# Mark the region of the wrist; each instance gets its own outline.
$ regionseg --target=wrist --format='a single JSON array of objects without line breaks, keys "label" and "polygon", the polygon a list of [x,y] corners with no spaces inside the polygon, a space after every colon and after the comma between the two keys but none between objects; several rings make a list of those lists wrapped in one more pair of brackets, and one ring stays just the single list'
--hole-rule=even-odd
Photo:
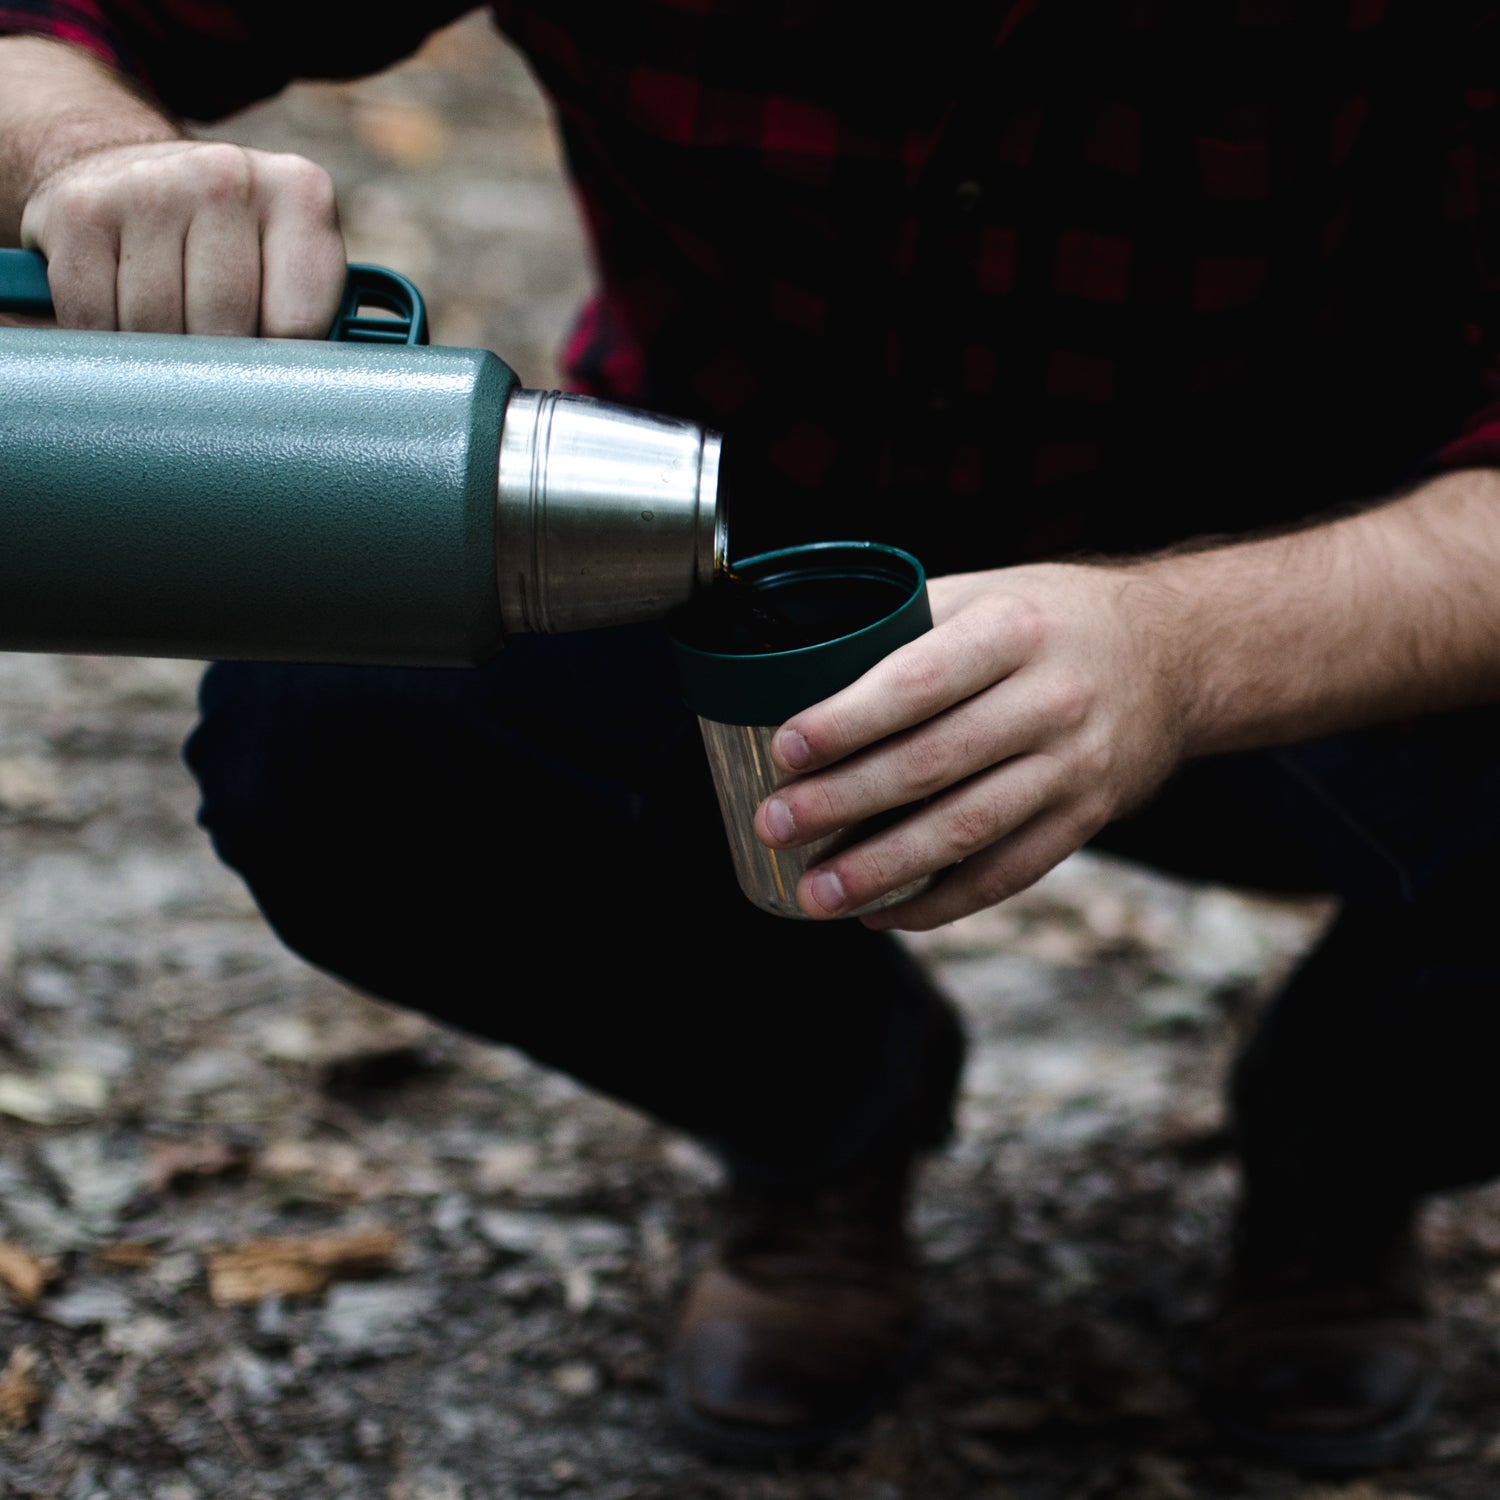
[{"label": "wrist", "polygon": [[1246,721],[1247,713],[1258,720],[1266,711],[1265,697],[1271,686],[1262,670],[1256,684],[1243,679],[1249,662],[1255,659],[1253,609],[1242,613],[1234,604],[1245,584],[1246,558],[1225,557],[1227,549],[1214,548],[1152,558],[1126,565],[1134,613],[1153,645],[1146,658],[1181,762],[1250,746],[1257,734]]},{"label": "wrist", "polygon": [[1118,605],[1131,646],[1130,656],[1141,679],[1139,686],[1154,712],[1165,757],[1173,765],[1192,755],[1191,731],[1200,689],[1197,679],[1198,664],[1188,623],[1192,600],[1171,571],[1148,563],[1129,562],[1117,565]]},{"label": "wrist", "polygon": [[54,177],[79,161],[108,149],[183,139],[183,130],[140,92],[131,81],[82,48],[43,37],[20,35],[0,37],[0,243],[20,243],[24,210]]}]

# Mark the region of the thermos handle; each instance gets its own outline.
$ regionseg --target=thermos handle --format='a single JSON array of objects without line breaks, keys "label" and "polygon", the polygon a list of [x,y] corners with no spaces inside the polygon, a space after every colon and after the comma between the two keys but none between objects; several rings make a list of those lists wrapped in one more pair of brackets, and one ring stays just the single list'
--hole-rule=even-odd
[{"label": "thermos handle", "polygon": [[[365,264],[350,264],[342,301],[328,337],[332,341],[355,343],[381,343],[413,346],[429,344],[429,336],[426,307],[421,294],[412,282],[387,268]],[[379,308],[390,316],[372,317],[361,316],[361,309],[371,306]]]},{"label": "thermos handle", "polygon": [[0,249],[0,311],[42,317],[52,315],[53,309],[44,257],[35,252],[17,249]]},{"label": "thermos handle", "polygon": [[[426,306],[418,289],[406,278],[386,268],[363,264],[350,264],[341,304],[328,336],[332,342],[425,345],[429,342]],[[44,259],[38,252],[19,249],[0,249],[0,311],[44,318],[54,312]],[[377,308],[387,316],[361,316],[363,308]]]}]

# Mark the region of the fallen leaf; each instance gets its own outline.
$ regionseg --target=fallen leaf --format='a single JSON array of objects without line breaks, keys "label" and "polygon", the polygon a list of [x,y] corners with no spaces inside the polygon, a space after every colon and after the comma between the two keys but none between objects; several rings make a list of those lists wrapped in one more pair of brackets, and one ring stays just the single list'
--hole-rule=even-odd
[{"label": "fallen leaf", "polygon": [[55,1124],[81,1121],[99,1113],[108,1101],[108,1085],[102,1076],[89,1070],[73,1068],[38,1076],[10,1073],[0,1074],[0,1113],[38,1124]]},{"label": "fallen leaf", "polygon": [[100,1264],[123,1268],[136,1268],[150,1264],[156,1257],[157,1249],[146,1241],[126,1240],[103,1246],[94,1252],[94,1259]]},{"label": "fallen leaf", "polygon": [[257,1163],[258,1175],[293,1197],[342,1200],[367,1200],[389,1194],[392,1186],[389,1173],[372,1165],[364,1153],[351,1144],[344,1142],[287,1140],[271,1143],[261,1154]]},{"label": "fallen leaf", "polygon": [[46,1393],[44,1387],[33,1376],[39,1358],[33,1345],[21,1344],[14,1348],[0,1375],[0,1432],[13,1433],[26,1427]]},{"label": "fallen leaf", "polygon": [[159,1194],[173,1188],[188,1186],[206,1179],[243,1171],[251,1155],[246,1147],[211,1136],[192,1140],[156,1141],[150,1145],[147,1184],[153,1193]]},{"label": "fallen leaf", "polygon": [[551,1374],[551,1383],[556,1390],[565,1395],[577,1397],[585,1397],[597,1394],[602,1384],[601,1374],[596,1367],[585,1362],[571,1362],[558,1367]]},{"label": "fallen leaf", "polygon": [[33,1307],[45,1289],[59,1275],[59,1268],[55,1262],[34,1255],[5,1241],[0,1241],[0,1281],[7,1285],[24,1308]]},{"label": "fallen leaf", "polygon": [[1300,1493],[1295,1500],[1423,1500],[1418,1496],[1405,1492],[1399,1493],[1380,1489],[1367,1482],[1362,1481],[1343,1486],[1320,1486]]},{"label": "fallen leaf", "polygon": [[524,1185],[537,1171],[541,1157],[539,1148],[531,1142],[501,1142],[487,1148],[477,1157],[475,1179],[478,1190],[485,1194],[512,1191]]},{"label": "fallen leaf", "polygon": [[271,1296],[304,1297],[320,1295],[334,1280],[367,1276],[389,1268],[400,1245],[394,1231],[377,1228],[346,1233],[296,1237],[267,1237],[209,1251],[207,1258],[210,1297],[218,1306],[255,1302]]}]

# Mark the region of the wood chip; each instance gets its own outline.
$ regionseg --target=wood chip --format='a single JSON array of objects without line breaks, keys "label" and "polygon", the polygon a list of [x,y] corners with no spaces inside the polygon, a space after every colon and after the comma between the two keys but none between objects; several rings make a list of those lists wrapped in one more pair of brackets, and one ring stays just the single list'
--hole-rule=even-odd
[{"label": "wood chip", "polygon": [[0,1375],[0,1433],[16,1433],[28,1425],[47,1392],[34,1375],[39,1356],[32,1345],[20,1344],[13,1349]]},{"label": "wood chip", "polygon": [[150,1146],[147,1185],[153,1193],[160,1194],[175,1188],[190,1187],[205,1180],[241,1172],[247,1167],[251,1154],[247,1147],[209,1136],[196,1139],[153,1142]]},{"label": "wood chip", "polygon": [[273,1296],[309,1297],[321,1294],[335,1280],[370,1276],[390,1268],[400,1245],[397,1235],[388,1229],[376,1228],[345,1233],[297,1237],[267,1237],[213,1250],[207,1258],[210,1297],[218,1306],[251,1303]]},{"label": "wood chip", "polygon": [[1419,1496],[1403,1491],[1398,1493],[1379,1488],[1367,1482],[1361,1481],[1349,1485],[1319,1486],[1299,1493],[1295,1500],[1423,1500]]},{"label": "wood chip", "polygon": [[103,1246],[93,1253],[95,1261],[106,1266],[122,1268],[138,1268],[151,1264],[157,1254],[157,1248],[146,1241],[124,1240]]},{"label": "wood chip", "polygon": [[47,1286],[59,1276],[59,1268],[55,1262],[34,1255],[8,1242],[0,1241],[0,1279],[11,1291],[19,1303],[27,1309],[34,1306]]}]

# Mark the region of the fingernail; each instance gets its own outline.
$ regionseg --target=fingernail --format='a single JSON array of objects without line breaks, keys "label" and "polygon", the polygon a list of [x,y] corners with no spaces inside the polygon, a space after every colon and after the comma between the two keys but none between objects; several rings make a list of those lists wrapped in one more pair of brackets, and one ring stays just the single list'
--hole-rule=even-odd
[{"label": "fingernail", "polygon": [[782,798],[771,798],[765,805],[764,814],[765,825],[772,836],[779,842],[788,842],[794,839],[796,835],[795,820],[790,808]]},{"label": "fingernail", "polygon": [[829,913],[839,912],[846,903],[846,895],[841,881],[834,871],[824,870],[816,873],[810,878],[810,893],[815,903]]},{"label": "fingernail", "polygon": [[801,770],[807,766],[811,758],[811,752],[805,739],[797,731],[783,730],[776,736],[776,748],[780,759],[790,770]]}]

